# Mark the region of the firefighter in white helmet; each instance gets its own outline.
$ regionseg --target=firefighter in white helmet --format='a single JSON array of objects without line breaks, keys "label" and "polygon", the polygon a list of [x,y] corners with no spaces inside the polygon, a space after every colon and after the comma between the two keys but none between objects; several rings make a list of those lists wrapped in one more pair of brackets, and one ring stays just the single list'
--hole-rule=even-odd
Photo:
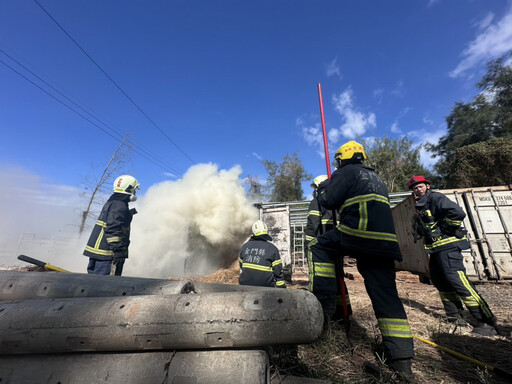
[{"label": "firefighter in white helmet", "polygon": [[[309,243],[316,238],[330,230],[334,229],[333,218],[333,211],[320,206],[318,202],[318,194],[317,190],[319,185],[324,181],[328,179],[328,175],[320,175],[313,179],[311,186],[314,189],[313,194],[313,198],[310,203],[308,208],[307,221],[305,232],[305,248],[307,249]],[[343,318],[343,304],[341,293],[338,288],[336,296],[336,309],[332,317],[333,320],[339,320]],[[314,280],[313,274],[314,270],[312,263],[311,257],[308,257],[308,264],[309,282],[312,284]],[[350,300],[345,283],[345,298],[347,305],[348,315],[352,315],[352,309],[350,304]],[[336,275],[331,278],[335,279]],[[312,291],[312,287],[308,288]]]},{"label": "firefighter in white helmet", "polygon": [[335,263],[336,259],[349,255],[357,259],[357,267],[364,279],[365,287],[370,298],[382,337],[385,353],[386,362],[391,369],[397,372],[408,382],[415,381],[411,368],[414,351],[412,334],[403,305],[398,295],[396,286],[394,262],[402,260],[391,212],[387,187],[374,170],[362,164],[366,157],[363,146],[355,141],[348,141],[337,150],[335,157],[338,167],[331,177],[318,185],[318,199],[320,206],[337,211],[337,227],[321,235],[309,243],[309,252],[312,259],[314,281],[310,283],[310,288],[321,303],[325,314],[332,315],[336,309],[335,296],[337,288]]},{"label": "firefighter in white helmet", "polygon": [[268,227],[263,221],[257,220],[252,226],[252,235],[248,241],[242,246],[239,260],[241,272],[239,279],[239,285],[246,285],[286,288],[282,267],[282,261],[280,257],[279,251],[275,245],[270,242],[272,239],[268,232]]},{"label": "firefighter in white helmet", "polygon": [[113,186],[113,193],[103,207],[101,212],[90,236],[83,254],[89,258],[87,272],[91,274],[112,275],[121,276],[125,260],[128,256],[128,249],[130,242],[130,227],[133,215],[138,212],[134,209],[129,209],[128,202],[137,200],[136,192],[140,187],[139,183],[133,176],[127,175],[122,175],[115,179]]}]

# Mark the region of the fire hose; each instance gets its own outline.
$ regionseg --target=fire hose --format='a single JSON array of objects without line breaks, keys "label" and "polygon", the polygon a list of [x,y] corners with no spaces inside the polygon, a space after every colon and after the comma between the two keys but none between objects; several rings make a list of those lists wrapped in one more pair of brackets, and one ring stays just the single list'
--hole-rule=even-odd
[{"label": "fire hose", "polygon": [[437,348],[453,356],[469,362],[496,374],[497,375],[503,378],[506,378],[512,380],[512,373],[509,372],[497,367],[490,365],[469,357],[457,352],[445,347],[439,345],[431,341],[418,336],[414,334],[414,338],[415,338],[427,344]]},{"label": "fire hose", "polygon": [[20,260],[39,266],[51,271],[70,273],[70,271],[61,268],[30,257],[25,255],[19,255],[17,258]]}]

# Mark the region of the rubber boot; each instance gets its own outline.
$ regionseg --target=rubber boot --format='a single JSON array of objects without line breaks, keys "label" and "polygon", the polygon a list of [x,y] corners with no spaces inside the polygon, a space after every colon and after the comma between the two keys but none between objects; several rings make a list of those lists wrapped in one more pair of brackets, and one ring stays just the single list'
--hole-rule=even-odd
[{"label": "rubber boot", "polygon": [[494,326],[487,323],[483,321],[479,320],[476,326],[474,327],[472,332],[486,337],[492,337],[496,335],[497,333],[496,329]]},{"label": "rubber boot", "polygon": [[391,370],[397,374],[403,382],[408,383],[416,383],[414,375],[412,371],[412,358],[407,358],[405,359],[401,359],[391,360],[388,365]]}]

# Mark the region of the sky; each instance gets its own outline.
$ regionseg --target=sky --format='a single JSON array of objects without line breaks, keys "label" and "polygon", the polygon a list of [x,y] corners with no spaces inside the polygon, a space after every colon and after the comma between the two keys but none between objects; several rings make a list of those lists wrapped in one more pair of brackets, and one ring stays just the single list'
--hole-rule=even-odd
[{"label": "sky", "polygon": [[[102,171],[126,134],[135,147],[132,159],[123,171],[136,177],[141,185],[140,196],[162,183],[178,183],[194,167],[211,164],[219,172],[238,172],[241,184],[248,175],[264,183],[267,176],[261,160],[280,162],[285,155],[298,153],[308,174],[326,174],[318,90],[321,83],[330,158],[341,144],[358,137],[408,137],[417,145],[436,141],[447,132],[445,119],[456,102],[469,102],[479,93],[475,85],[486,71],[486,63],[512,51],[512,5],[511,1],[449,0],[347,1],[265,0],[254,1],[218,0],[115,1],[111,0],[0,0],[0,175],[5,183],[0,190],[0,228],[18,240],[23,233],[43,233],[52,236],[74,226],[70,218],[82,209],[79,198],[85,178]],[[430,168],[435,160],[423,152],[422,162]],[[309,195],[309,182],[304,183],[305,196]]]}]

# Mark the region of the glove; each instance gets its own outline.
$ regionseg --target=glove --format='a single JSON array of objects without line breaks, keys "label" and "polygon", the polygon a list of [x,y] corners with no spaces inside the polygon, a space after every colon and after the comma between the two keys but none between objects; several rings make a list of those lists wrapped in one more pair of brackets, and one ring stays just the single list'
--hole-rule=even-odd
[{"label": "glove", "polygon": [[330,182],[330,179],[326,179],[318,185],[317,190],[317,195],[319,195],[326,189]]},{"label": "glove", "polygon": [[453,227],[455,226],[449,224],[445,221],[441,221],[439,224],[439,226],[442,232],[443,233],[449,236],[454,236],[458,228],[459,227]]}]

